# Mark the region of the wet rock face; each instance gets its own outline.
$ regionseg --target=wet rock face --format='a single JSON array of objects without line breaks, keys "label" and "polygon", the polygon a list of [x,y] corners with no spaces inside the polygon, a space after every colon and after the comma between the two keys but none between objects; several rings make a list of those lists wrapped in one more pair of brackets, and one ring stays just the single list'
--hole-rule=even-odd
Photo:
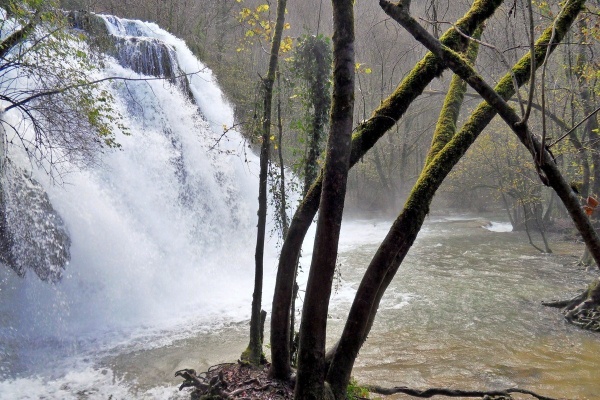
[{"label": "wet rock face", "polygon": [[109,32],[105,25],[103,20],[95,15],[84,11],[68,11],[67,14],[67,18],[70,24],[74,29],[78,29],[87,32],[91,35],[98,36],[108,36]]},{"label": "wet rock face", "polygon": [[[106,21],[101,17],[95,14],[82,11],[70,11],[68,17],[72,28],[86,32],[91,45],[96,46],[100,51],[117,59],[120,65],[143,75],[166,79],[185,93],[192,102],[194,100],[190,89],[188,80],[176,61],[175,50],[158,39],[145,37],[144,33],[139,29],[135,23],[128,21],[122,22],[111,16],[106,16]],[[124,35],[118,37],[111,35],[105,23],[118,26]]]},{"label": "wet rock face", "polygon": [[185,75],[178,65],[176,58],[174,49],[156,38],[133,37],[125,37],[115,38],[116,54],[112,54],[124,68],[129,68],[138,73],[144,75],[157,77],[166,79],[181,90],[193,101],[193,96],[190,90],[188,81]]},{"label": "wet rock face", "polygon": [[70,238],[62,219],[52,206],[48,197],[41,185],[19,168],[13,165],[10,161],[6,161],[3,166],[3,173],[0,179],[0,261],[10,267],[20,276],[24,276],[27,270],[31,268],[42,281],[56,282],[60,280],[63,272],[70,259]]}]

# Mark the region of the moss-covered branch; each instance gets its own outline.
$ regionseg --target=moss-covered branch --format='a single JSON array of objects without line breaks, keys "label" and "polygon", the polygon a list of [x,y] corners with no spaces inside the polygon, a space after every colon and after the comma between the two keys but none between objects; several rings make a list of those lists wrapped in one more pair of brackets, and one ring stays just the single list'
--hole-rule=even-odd
[{"label": "moss-covered branch", "polygon": [[[428,212],[433,197],[445,178],[475,140],[496,114],[496,110],[487,103],[482,103],[474,111],[467,122],[425,167],[410,194],[401,213],[395,221],[374,256],[359,286],[329,372],[331,376],[341,373],[338,368],[346,370],[353,362],[369,332],[381,299],[403,260],[414,242]],[[530,71],[531,56],[529,52],[516,64],[511,73],[506,74],[495,88],[497,93],[502,93],[502,97],[509,98],[514,94],[513,75],[520,85],[526,82]],[[561,40],[580,9],[575,6],[570,8],[568,13],[562,13],[555,26],[562,26],[556,40]],[[552,28],[548,28],[537,41],[536,50],[536,61],[544,57]],[[574,3],[581,5],[582,0],[569,2],[570,7]]]},{"label": "moss-covered branch", "polygon": [[[386,0],[380,0],[381,7],[420,42],[430,50],[443,59],[450,69],[462,78],[486,100],[498,113],[514,132],[530,152],[533,157],[543,182],[553,188],[561,199],[597,264],[600,265],[600,239],[587,216],[581,207],[577,197],[562,175],[551,155],[535,136],[531,132],[528,127],[508,104],[503,97],[487,84],[459,54],[444,46],[413,19],[401,4],[394,5]],[[566,5],[561,14],[566,16],[573,22],[586,1],[581,0],[573,0]],[[566,33],[571,24],[559,24],[560,17],[551,31],[549,40],[557,39],[550,44],[549,52]]]},{"label": "moss-covered branch", "polygon": [[[434,157],[439,153],[452,138],[456,132],[458,119],[467,88],[466,82],[456,75],[453,75],[446,97],[436,124],[431,145],[426,158],[426,164],[429,164]],[[473,64],[477,56],[479,45],[477,41],[471,41],[465,54],[466,59],[469,63]],[[482,26],[475,31],[473,36],[476,40],[480,38],[482,31]]]},{"label": "moss-covered branch", "polygon": [[[289,364],[289,331],[290,309],[296,265],[304,238],[319,207],[319,202],[322,186],[322,174],[320,174],[309,190],[293,216],[286,239],[282,245],[273,301],[271,325],[271,356],[273,364],[271,372],[274,377],[287,378],[291,372]],[[360,159],[404,114],[413,100],[418,97],[432,80],[443,72],[445,68],[438,58],[429,52],[411,71],[402,81],[393,93],[375,110],[370,118],[358,126],[352,140],[352,149],[350,159],[351,167],[357,163]],[[462,32],[471,35],[479,25],[492,15],[502,2],[502,0],[476,0],[465,15],[455,24]],[[463,51],[467,44],[467,40],[451,28],[439,39],[446,45],[459,51]]]}]

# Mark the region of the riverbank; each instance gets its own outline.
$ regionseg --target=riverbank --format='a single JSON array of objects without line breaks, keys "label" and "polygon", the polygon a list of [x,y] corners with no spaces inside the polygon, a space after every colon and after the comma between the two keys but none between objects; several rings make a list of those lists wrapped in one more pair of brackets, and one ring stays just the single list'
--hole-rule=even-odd
[{"label": "riverbank", "polygon": [[[600,392],[600,341],[597,334],[582,330],[568,323],[557,310],[542,306],[541,301],[573,297],[598,274],[575,264],[583,250],[582,244],[551,236],[552,254],[542,254],[529,245],[525,233],[501,230],[504,221],[487,217],[493,230],[478,217],[467,215],[430,217],[383,299],[371,333],[356,362],[353,373],[360,383],[385,387],[406,386],[413,388],[444,387],[467,390],[494,390],[512,387],[526,388],[544,395],[582,400],[597,400]],[[132,329],[110,332],[116,345],[104,344],[102,352],[97,351],[102,336],[70,342],[61,336],[61,342],[27,340],[12,334],[16,357],[1,359],[0,398],[27,400],[45,398],[50,400],[77,399],[85,392],[90,399],[190,400],[189,390],[177,391],[182,379],[173,374],[184,368],[193,368],[200,373],[219,363],[236,361],[247,345],[250,293],[245,297],[238,293],[252,280],[238,277],[211,289],[216,294],[214,307],[195,308],[193,316],[182,325],[157,327],[157,321],[149,319],[146,324],[147,335]],[[340,272],[331,301],[328,324],[329,347],[339,336],[360,279],[391,222],[382,220],[350,220],[343,223],[339,256]],[[305,271],[312,255],[308,246],[301,261]],[[407,395],[395,394],[385,400],[409,399]],[[226,292],[239,295],[240,301],[227,297]],[[37,368],[33,371],[27,363],[30,358]],[[299,284],[304,285],[305,277],[301,275]],[[275,266],[265,269],[272,274]],[[265,337],[269,337],[267,320]],[[5,346],[7,352],[14,348]]]},{"label": "riverbank", "polygon": [[191,395],[191,400],[229,400],[238,399],[269,400],[273,399],[284,400],[293,400],[293,385],[292,381],[284,382],[268,378],[269,363],[256,368],[239,362],[222,364],[210,367],[207,371],[198,374],[193,370],[188,369],[179,371],[175,374],[185,379],[179,390],[189,387],[193,388]]}]

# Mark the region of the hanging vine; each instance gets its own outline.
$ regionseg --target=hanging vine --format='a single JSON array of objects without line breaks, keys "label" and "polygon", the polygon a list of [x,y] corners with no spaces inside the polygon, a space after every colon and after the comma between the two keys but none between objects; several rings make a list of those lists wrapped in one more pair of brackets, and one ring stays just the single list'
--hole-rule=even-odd
[{"label": "hanging vine", "polygon": [[304,156],[301,164],[303,168],[304,182],[303,193],[305,194],[317,175],[320,168],[318,160],[323,148],[323,141],[329,120],[329,110],[331,102],[331,73],[332,57],[330,39],[322,35],[315,36],[305,36],[299,39],[299,42],[295,49],[291,68],[293,75],[299,77],[300,83],[297,88],[295,97],[300,99],[305,111],[303,119],[295,121],[295,126],[305,133],[305,142]]}]

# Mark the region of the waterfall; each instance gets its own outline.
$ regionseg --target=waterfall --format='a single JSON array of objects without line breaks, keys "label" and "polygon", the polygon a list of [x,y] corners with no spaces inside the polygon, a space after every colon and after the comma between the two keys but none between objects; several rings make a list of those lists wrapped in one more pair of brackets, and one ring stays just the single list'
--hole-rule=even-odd
[{"label": "waterfall", "polygon": [[[245,321],[249,316],[252,286],[257,188],[257,160],[239,133],[231,131],[219,142],[224,126],[233,127],[233,112],[220,90],[211,71],[194,57],[183,41],[174,37],[154,24],[102,16],[107,30],[113,36],[115,45],[99,77],[150,78],[146,80],[120,80],[109,84],[131,134],[117,138],[123,149],[106,152],[98,165],[74,171],[64,177],[64,185],[54,184],[46,174],[31,166],[26,156],[16,148],[7,149],[10,159],[38,183],[55,211],[54,217],[68,234],[70,261],[62,272],[62,279],[54,284],[43,282],[34,274],[28,272],[23,279],[4,265],[0,269],[0,375],[7,386],[0,385],[0,396],[18,378],[34,376],[25,386],[48,385],[45,376],[55,375],[69,357],[87,357],[94,352],[137,340],[150,346],[145,338],[158,334],[167,339],[194,329],[207,329],[231,321]],[[267,265],[275,265],[274,252],[267,250]]]}]

